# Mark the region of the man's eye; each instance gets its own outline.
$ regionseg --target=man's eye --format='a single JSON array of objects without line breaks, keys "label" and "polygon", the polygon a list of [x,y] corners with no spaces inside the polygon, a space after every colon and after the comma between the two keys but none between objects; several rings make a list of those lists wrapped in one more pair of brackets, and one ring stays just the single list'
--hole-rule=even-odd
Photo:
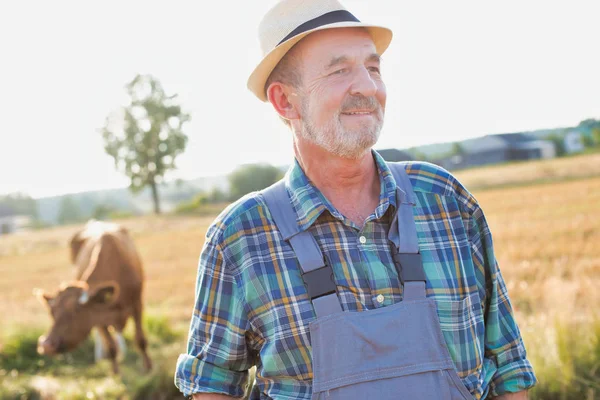
[{"label": "man's eye", "polygon": [[377,67],[369,67],[369,71],[379,74],[380,74],[380,69]]},{"label": "man's eye", "polygon": [[348,71],[347,70],[346,68],[342,68],[342,69],[337,70],[331,73],[330,75],[341,75]]}]

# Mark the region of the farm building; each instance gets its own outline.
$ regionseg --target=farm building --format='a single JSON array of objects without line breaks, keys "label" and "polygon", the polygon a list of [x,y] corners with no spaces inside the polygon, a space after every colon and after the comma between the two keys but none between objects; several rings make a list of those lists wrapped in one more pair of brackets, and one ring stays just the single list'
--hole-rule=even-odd
[{"label": "farm building", "polygon": [[388,149],[376,150],[382,157],[386,161],[390,162],[409,161],[415,160],[414,156],[405,151],[392,148]]},{"label": "farm building", "polygon": [[443,161],[447,168],[462,168],[500,163],[510,161],[515,161],[539,159],[553,158],[556,154],[554,145],[551,141],[541,140],[533,136],[525,134],[518,133],[516,134],[503,134],[489,135],[482,137],[463,141],[458,144],[460,151],[448,159]]},{"label": "farm building", "polygon": [[564,148],[566,153],[569,154],[583,152],[585,148],[582,137],[581,133],[574,131],[569,131],[564,137]]},{"label": "farm building", "polygon": [[533,136],[521,133],[517,133],[513,134],[504,134],[492,135],[498,137],[505,141],[509,146],[507,157],[509,161],[537,159],[545,159],[554,158],[556,155],[555,145],[551,141],[545,140],[541,140]]},{"label": "farm building", "polygon": [[14,209],[6,205],[0,204],[0,236],[17,232],[21,231],[25,229],[30,226],[31,222],[31,218],[27,216],[17,214]]},{"label": "farm building", "polygon": [[4,205],[0,205],[0,235],[12,233],[16,231],[17,227],[17,222],[16,220],[17,216],[12,208]]}]

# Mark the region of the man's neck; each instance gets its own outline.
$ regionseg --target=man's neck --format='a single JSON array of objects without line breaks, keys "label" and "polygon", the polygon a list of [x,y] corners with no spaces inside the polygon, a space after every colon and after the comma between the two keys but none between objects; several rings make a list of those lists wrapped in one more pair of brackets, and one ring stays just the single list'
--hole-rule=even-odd
[{"label": "man's neck", "polygon": [[295,147],[296,158],[306,175],[311,181],[333,205],[340,212],[346,217],[353,221],[357,226],[362,227],[366,218],[373,212],[379,202],[380,184],[378,172],[372,154],[368,151],[357,159],[350,159],[337,156],[332,154],[312,143],[301,140],[295,140]]}]

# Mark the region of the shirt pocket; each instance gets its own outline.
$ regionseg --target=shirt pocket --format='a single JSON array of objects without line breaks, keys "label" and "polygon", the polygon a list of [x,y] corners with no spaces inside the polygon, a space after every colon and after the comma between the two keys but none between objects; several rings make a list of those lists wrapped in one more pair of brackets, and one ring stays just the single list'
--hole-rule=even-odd
[{"label": "shirt pocket", "polygon": [[436,300],[437,309],[441,330],[451,357],[454,362],[458,374],[469,390],[476,386],[482,369],[484,350],[484,332],[485,328],[481,303],[478,292],[474,292],[459,300]]}]

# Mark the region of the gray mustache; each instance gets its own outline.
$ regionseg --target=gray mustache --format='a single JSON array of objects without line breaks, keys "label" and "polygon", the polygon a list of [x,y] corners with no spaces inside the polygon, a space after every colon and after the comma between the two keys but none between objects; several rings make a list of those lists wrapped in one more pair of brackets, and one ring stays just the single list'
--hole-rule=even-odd
[{"label": "gray mustache", "polygon": [[360,96],[349,96],[345,102],[343,103],[341,108],[343,112],[354,109],[366,109],[379,110],[380,106],[376,99],[373,97],[367,97],[362,95]]}]

